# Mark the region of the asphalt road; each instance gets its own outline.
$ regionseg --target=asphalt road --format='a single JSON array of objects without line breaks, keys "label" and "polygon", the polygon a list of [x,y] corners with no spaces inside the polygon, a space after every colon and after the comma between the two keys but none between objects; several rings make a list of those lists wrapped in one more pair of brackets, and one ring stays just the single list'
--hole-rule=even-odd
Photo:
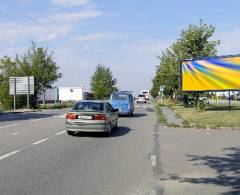
[{"label": "asphalt road", "polygon": [[64,129],[64,116],[68,109],[32,113],[12,114],[0,114],[0,195],[51,194],[55,195],[77,194],[91,195],[98,194],[144,195],[179,194],[240,194],[240,132],[228,130],[204,130],[176,128],[168,128],[156,125],[156,115],[152,104],[136,105],[135,117],[119,117],[119,130],[114,131],[111,137],[105,137],[101,134],[91,133],[84,133],[74,136],[67,135]]},{"label": "asphalt road", "polygon": [[153,185],[152,162],[151,158],[152,152],[152,136],[156,122],[156,116],[151,104],[136,107],[135,117],[119,117],[119,129],[113,132],[111,138],[105,137],[101,134],[86,133],[75,136],[68,136],[64,130],[64,117],[67,110],[57,110],[33,113],[13,114],[3,114],[0,117],[0,194],[8,194],[12,195],[17,194],[78,194],[150,194],[156,192]]}]

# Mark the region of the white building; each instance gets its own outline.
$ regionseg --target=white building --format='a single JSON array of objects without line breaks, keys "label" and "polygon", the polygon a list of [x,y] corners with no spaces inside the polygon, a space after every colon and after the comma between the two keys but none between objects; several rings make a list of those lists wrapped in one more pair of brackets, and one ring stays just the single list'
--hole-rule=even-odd
[{"label": "white building", "polygon": [[83,100],[84,98],[84,87],[82,86],[78,87],[59,87],[59,101],[65,102],[70,101],[76,101]]}]

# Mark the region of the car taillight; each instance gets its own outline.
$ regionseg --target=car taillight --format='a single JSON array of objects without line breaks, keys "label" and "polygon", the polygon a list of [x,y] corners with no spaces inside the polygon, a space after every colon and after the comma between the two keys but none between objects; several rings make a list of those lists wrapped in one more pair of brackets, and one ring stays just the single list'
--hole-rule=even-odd
[{"label": "car taillight", "polygon": [[93,120],[106,120],[106,115],[104,114],[96,114],[95,116],[94,114]]},{"label": "car taillight", "polygon": [[67,113],[66,118],[67,119],[73,120],[78,118],[77,114],[71,113]]}]

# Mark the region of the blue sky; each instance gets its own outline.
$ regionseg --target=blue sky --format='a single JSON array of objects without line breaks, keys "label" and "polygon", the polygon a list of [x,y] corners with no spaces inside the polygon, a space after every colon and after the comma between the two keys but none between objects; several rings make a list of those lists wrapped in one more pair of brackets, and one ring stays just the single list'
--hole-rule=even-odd
[{"label": "blue sky", "polygon": [[155,68],[159,62],[156,57],[173,42],[178,38],[182,29],[187,28],[189,24],[197,24],[201,18],[208,24],[213,24],[216,28],[216,32],[213,38],[221,40],[221,44],[218,48],[218,55],[236,54],[240,53],[240,15],[239,13],[240,1],[236,0],[227,1],[207,0],[196,1],[188,0],[123,0],[119,1],[113,0],[7,0],[1,0],[0,9],[1,14],[0,21],[0,50],[1,56],[6,55],[12,56],[26,52],[32,41],[36,42],[38,46],[48,47],[49,51],[53,51],[55,60],[60,67],[63,77],[55,84],[58,86],[77,86],[84,85],[87,91],[90,87],[89,84],[91,76],[94,72],[97,64],[104,64],[110,67],[114,76],[118,81],[118,87],[122,90],[132,90],[137,93],[142,89],[151,89],[151,80],[155,74]]}]

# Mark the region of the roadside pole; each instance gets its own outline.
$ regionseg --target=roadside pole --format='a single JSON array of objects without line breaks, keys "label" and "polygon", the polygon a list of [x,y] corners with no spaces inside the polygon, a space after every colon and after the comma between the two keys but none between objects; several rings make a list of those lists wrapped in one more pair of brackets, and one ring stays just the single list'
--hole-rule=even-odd
[{"label": "roadside pole", "polygon": [[14,78],[14,110],[16,110],[16,78]]},{"label": "roadside pole", "polygon": [[162,106],[163,103],[163,92],[161,90],[161,97],[160,102]]},{"label": "roadside pole", "polygon": [[165,85],[160,85],[159,91],[160,93],[160,103],[162,106],[163,102],[163,92],[165,88]]},{"label": "roadside pole", "polygon": [[28,75],[27,80],[28,78],[27,87],[28,87],[27,90],[28,88],[27,93],[27,107],[29,110],[30,105],[29,107],[30,97],[29,98],[30,94],[30,78]]}]

